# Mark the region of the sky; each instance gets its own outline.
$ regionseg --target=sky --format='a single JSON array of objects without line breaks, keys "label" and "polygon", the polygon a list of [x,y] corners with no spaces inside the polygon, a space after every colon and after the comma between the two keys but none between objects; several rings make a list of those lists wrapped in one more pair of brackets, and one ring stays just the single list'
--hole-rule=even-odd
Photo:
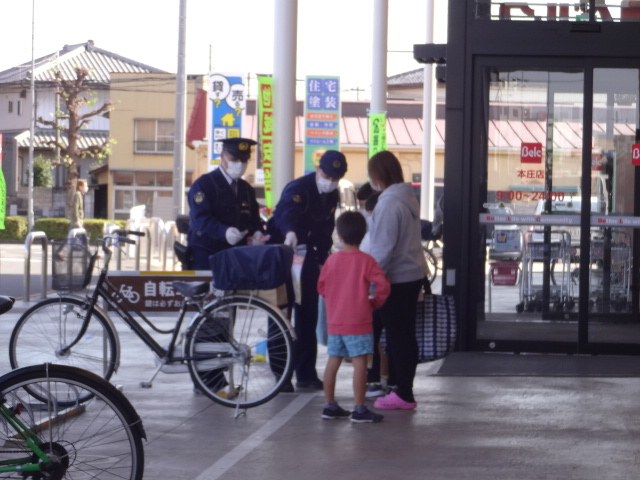
[{"label": "sky", "polygon": [[[80,44],[92,39],[98,47],[151,66],[171,72],[177,72],[179,0],[0,0],[0,4],[11,3],[11,20],[4,23],[0,33],[0,72],[31,60],[33,40],[35,58],[53,53],[67,44]],[[275,0],[187,0],[186,71],[190,74],[203,74],[213,70],[226,73],[273,74]],[[298,0],[297,80],[304,80],[307,75],[340,76],[343,99],[369,99],[372,67],[373,17],[374,0]],[[425,0],[389,0],[388,65],[387,71],[389,76],[421,68],[412,55],[413,45],[426,43],[427,8]],[[434,22],[434,43],[446,43],[447,0],[434,0],[436,11]],[[35,4],[35,20],[31,16]]]}]

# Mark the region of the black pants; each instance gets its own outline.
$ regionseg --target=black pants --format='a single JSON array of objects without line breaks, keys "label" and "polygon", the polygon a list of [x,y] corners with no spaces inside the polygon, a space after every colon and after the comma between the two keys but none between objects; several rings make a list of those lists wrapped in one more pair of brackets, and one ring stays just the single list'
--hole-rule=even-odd
[{"label": "black pants", "polygon": [[391,284],[391,292],[385,304],[378,310],[383,326],[386,331],[386,337],[387,341],[386,350],[389,362],[389,385],[397,385],[396,394],[409,403],[415,401],[413,394],[413,382],[418,362],[418,348],[415,331],[416,327],[416,309],[418,296],[424,280],[420,279],[411,282]]},{"label": "black pants", "polygon": [[316,329],[318,317],[318,296],[317,285],[320,272],[320,268],[314,254],[308,252],[302,265],[301,278],[301,303],[294,306],[294,325],[297,338],[294,356],[294,366],[298,382],[308,382],[316,380],[318,376],[316,371],[317,345]]},{"label": "black pants", "polygon": [[373,312],[373,332],[374,336],[372,360],[371,367],[367,369],[367,383],[380,383],[381,379],[380,368],[381,359],[380,357],[379,346],[381,334],[383,330],[382,322],[379,311],[378,309]]}]

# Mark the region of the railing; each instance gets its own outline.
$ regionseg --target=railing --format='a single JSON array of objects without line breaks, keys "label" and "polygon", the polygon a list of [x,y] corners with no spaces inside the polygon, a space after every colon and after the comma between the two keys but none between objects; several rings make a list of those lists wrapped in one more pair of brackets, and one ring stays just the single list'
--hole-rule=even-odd
[{"label": "railing", "polygon": [[25,241],[25,260],[24,283],[24,300],[29,303],[30,299],[31,263],[31,247],[35,241],[40,241],[42,245],[42,266],[41,277],[42,291],[41,298],[47,298],[48,266],[48,240],[45,233],[36,231],[28,234]]}]

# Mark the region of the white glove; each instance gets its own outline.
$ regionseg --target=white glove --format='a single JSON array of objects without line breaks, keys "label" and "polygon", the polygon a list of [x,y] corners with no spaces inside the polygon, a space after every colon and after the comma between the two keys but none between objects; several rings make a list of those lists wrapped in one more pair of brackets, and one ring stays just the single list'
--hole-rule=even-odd
[{"label": "white glove", "polygon": [[270,235],[265,235],[260,231],[256,231],[251,238],[248,239],[248,244],[255,246],[258,246],[263,245],[270,239]]},{"label": "white glove", "polygon": [[234,245],[241,241],[244,237],[248,231],[240,232],[236,227],[230,227],[225,231],[225,236],[227,241],[230,245]]},{"label": "white glove", "polygon": [[285,245],[289,246],[293,249],[295,249],[297,245],[298,240],[296,234],[292,231],[288,231],[285,237],[284,244]]}]

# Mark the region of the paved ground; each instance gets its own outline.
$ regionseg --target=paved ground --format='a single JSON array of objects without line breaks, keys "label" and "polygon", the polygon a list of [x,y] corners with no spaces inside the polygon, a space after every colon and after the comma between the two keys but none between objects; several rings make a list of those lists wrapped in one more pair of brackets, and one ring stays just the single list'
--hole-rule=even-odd
[{"label": "paved ground", "polygon": [[[194,394],[187,375],[159,375],[150,391],[138,387],[138,382],[149,379],[154,359],[135,336],[117,320],[123,348],[121,368],[114,378],[139,412],[147,433],[145,478],[162,480],[267,479],[404,479],[408,478],[496,480],[531,479],[637,479],[640,455],[640,429],[640,378],[508,376],[438,376],[442,361],[420,366],[416,379],[416,397],[419,403],[417,410],[387,412],[383,423],[355,425],[347,421],[323,421],[320,417],[324,397],[318,392],[283,393],[266,405],[249,410],[246,415],[234,420],[233,411]],[[13,325],[28,303],[19,301],[15,312],[0,317],[0,372],[8,370],[7,342]],[[341,371],[337,392],[341,404],[351,408],[351,366],[346,363]],[[5,245],[1,245],[0,278],[5,279]],[[317,364],[321,372],[325,361],[324,346]]]}]

